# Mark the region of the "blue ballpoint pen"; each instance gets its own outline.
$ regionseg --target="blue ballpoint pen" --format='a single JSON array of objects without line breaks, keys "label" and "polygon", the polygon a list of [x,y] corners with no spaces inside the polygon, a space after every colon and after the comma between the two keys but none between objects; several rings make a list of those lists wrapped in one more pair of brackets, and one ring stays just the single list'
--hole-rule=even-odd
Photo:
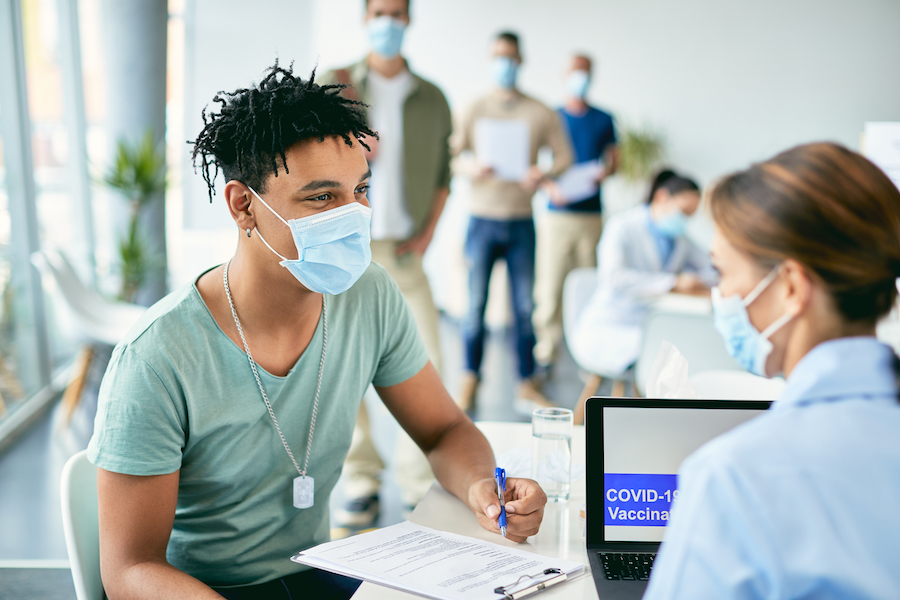
[{"label": "blue ballpoint pen", "polygon": [[495,479],[497,483],[497,490],[500,503],[499,525],[500,531],[503,537],[506,537],[507,533],[507,516],[504,504],[504,496],[506,476],[504,468],[495,468]]}]

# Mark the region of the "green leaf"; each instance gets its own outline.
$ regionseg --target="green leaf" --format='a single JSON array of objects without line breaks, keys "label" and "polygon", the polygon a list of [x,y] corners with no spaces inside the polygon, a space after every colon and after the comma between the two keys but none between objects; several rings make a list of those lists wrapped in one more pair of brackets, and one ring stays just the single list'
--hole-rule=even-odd
[{"label": "green leaf", "polygon": [[103,182],[108,186],[118,191],[128,200],[143,206],[161,197],[166,188],[165,167],[165,152],[154,144],[152,131],[148,130],[136,144],[130,144],[122,139],[118,142],[113,162],[103,178]]},{"label": "green leaf", "polygon": [[664,144],[664,139],[661,133],[648,126],[640,127],[620,126],[618,144],[620,160],[619,165],[619,171],[623,177],[631,181],[640,181],[648,178],[659,165],[665,155]]},{"label": "green leaf", "polygon": [[148,130],[137,143],[131,144],[123,140],[118,141],[113,162],[103,177],[103,181],[107,186],[120,192],[124,198],[130,202],[132,207],[128,229],[124,236],[119,240],[118,249],[120,262],[121,282],[120,298],[127,301],[133,301],[139,288],[143,285],[149,274],[161,261],[150,255],[140,234],[138,219],[142,207],[161,200],[166,187],[165,162],[165,154],[162,146],[158,147],[154,144],[152,131]]}]

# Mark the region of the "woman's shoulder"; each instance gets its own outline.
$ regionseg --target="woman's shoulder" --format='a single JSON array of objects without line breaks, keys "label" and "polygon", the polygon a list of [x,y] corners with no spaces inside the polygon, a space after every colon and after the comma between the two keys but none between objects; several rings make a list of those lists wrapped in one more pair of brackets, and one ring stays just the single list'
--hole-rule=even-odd
[{"label": "woman's shoulder", "polygon": [[797,423],[783,412],[769,410],[756,417],[737,426],[700,447],[685,463],[685,469],[693,471],[721,475],[729,473],[730,477],[755,478],[760,476],[765,478],[772,469],[780,470],[792,467],[783,458],[797,431]]}]

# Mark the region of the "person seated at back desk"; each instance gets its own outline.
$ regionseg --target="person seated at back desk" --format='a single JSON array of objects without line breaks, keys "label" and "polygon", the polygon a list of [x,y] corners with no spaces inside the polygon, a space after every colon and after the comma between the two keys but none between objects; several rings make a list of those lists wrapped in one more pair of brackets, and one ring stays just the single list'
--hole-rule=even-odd
[{"label": "person seated at back desk", "polygon": [[900,401],[897,396],[900,362],[892,349],[875,339],[876,323],[896,305],[900,272],[900,192],[880,169],[858,154],[832,143],[802,145],[723,179],[710,194],[710,207],[715,225],[711,256],[722,280],[712,296],[715,321],[731,354],[748,370],[764,376],[786,375],[786,387],[767,412],[703,446],[683,463],[678,476],[679,493],[644,599],[900,599],[900,512],[897,507],[900,496]]},{"label": "person seated at back desk", "polygon": [[700,203],[699,188],[695,182],[670,170],[663,170],[654,178],[646,203],[611,217],[605,228],[598,246],[598,279],[597,288],[579,318],[572,341],[567,339],[574,358],[581,367],[599,374],[623,373],[637,359],[640,351],[642,322],[651,301],[664,293],[708,294],[709,286],[716,282],[716,275],[709,262],[708,253],[695,245],[685,234],[687,219],[697,211]]},{"label": "person seated at back desk", "polygon": [[[428,358],[408,308],[396,286],[381,266],[370,263],[367,183],[370,173],[359,138],[372,135],[359,104],[340,96],[342,85],[319,86],[275,65],[257,86],[216,95],[217,113],[204,113],[205,127],[194,143],[194,161],[201,167],[212,200],[216,173],[223,171],[225,202],[240,232],[234,257],[157,303],[116,348],[101,387],[96,425],[87,456],[98,468],[101,574],[110,598],[347,598],[360,582],[291,563],[291,554],[329,540],[329,495],[339,477],[363,393],[373,383],[386,406],[427,455],[439,482],[470,507],[484,527],[498,533],[493,451],[481,433],[452,400]],[[510,479],[506,499],[509,538],[519,542],[538,531],[547,497],[532,480]]]}]

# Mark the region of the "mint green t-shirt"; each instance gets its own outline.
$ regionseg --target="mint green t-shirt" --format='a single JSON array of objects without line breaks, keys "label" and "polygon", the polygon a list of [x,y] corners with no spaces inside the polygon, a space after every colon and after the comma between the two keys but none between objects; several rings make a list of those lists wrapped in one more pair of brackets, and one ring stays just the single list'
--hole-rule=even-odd
[{"label": "mint green t-shirt", "polygon": [[[226,336],[210,314],[195,285],[186,286],[156,303],[115,349],[100,388],[99,407],[87,456],[93,464],[109,471],[134,475],[180,474],[176,515],[166,554],[170,564],[212,586],[248,585],[270,580],[304,569],[288,560],[293,553],[329,540],[329,496],[337,481],[349,447],[359,405],[368,384],[391,387],[419,373],[428,360],[409,309],[397,287],[381,266],[373,264],[349,291],[335,296],[325,295],[328,326],[325,365],[308,473],[315,481],[315,504],[308,510],[292,506],[292,481],[298,474],[279,439],[244,352]],[[276,377],[259,368],[260,377],[281,428],[301,468],[304,462],[323,341],[322,318],[308,347],[286,377]],[[251,331],[247,338],[252,352],[254,343]]]}]

